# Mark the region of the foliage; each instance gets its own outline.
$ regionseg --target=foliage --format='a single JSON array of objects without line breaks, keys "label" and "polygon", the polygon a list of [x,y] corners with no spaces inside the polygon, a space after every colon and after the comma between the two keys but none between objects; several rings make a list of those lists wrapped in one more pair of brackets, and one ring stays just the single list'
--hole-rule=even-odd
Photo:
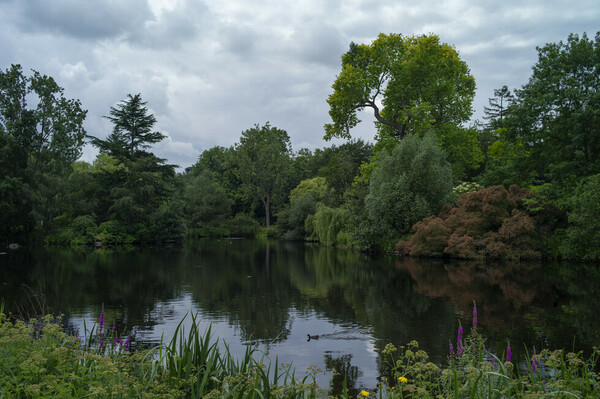
[{"label": "foliage", "polygon": [[181,323],[177,328],[171,341],[154,349],[130,352],[129,341],[118,336],[115,331],[103,326],[103,313],[97,330],[86,331],[83,344],[79,337],[68,336],[59,329],[59,321],[49,316],[42,321],[30,320],[27,324],[21,321],[10,322],[4,314],[0,314],[0,340],[3,344],[0,362],[0,396],[5,397],[21,397],[40,398],[48,396],[66,398],[91,396],[96,397],[131,398],[177,398],[181,397],[198,398],[202,397],[219,398],[229,396],[256,398],[268,396],[284,398],[316,398],[319,392],[314,380],[314,373],[302,379],[296,377],[291,365],[272,368],[270,359],[257,356],[257,352],[249,345],[242,359],[234,359],[225,343],[225,350],[220,349],[218,340],[213,341],[210,327],[204,334],[198,331],[196,320],[192,315],[192,326],[189,332],[185,332]]},{"label": "foliage", "polygon": [[105,140],[101,140],[91,136],[91,141],[93,145],[99,148],[101,152],[107,153],[120,159],[125,158],[134,159],[138,154],[142,153],[153,144],[162,141],[166,136],[162,132],[152,131],[157,119],[151,114],[146,106],[147,103],[142,101],[141,94],[132,95],[128,93],[128,98],[115,106],[110,108],[109,116],[104,117],[114,125],[112,134]]},{"label": "foliage", "polygon": [[457,197],[461,195],[462,194],[473,192],[473,191],[477,191],[483,188],[485,188],[478,183],[476,182],[461,182],[461,183],[453,188],[453,194],[457,196]]},{"label": "foliage", "polygon": [[502,122],[507,113],[508,108],[514,100],[514,96],[506,85],[494,90],[494,97],[489,99],[489,107],[484,106],[484,119],[488,120],[488,127],[492,129],[492,130],[498,127]]},{"label": "foliage", "polygon": [[365,206],[368,213],[369,221],[373,226],[379,226],[383,235],[396,240],[410,231],[413,224],[422,218],[438,212],[445,203],[450,200],[452,186],[451,169],[443,151],[438,145],[433,136],[428,135],[421,139],[416,136],[410,136],[405,139],[393,150],[391,156],[382,151],[377,168],[374,172],[370,183],[369,192],[365,199]]},{"label": "foliage", "polygon": [[264,209],[266,228],[271,225],[271,207],[273,198],[284,182],[284,174],[289,170],[291,151],[290,139],[287,133],[283,130],[273,127],[267,122],[264,126],[255,125],[254,127],[243,132],[237,149],[240,165],[240,179],[251,188],[260,199]]},{"label": "foliage", "polygon": [[357,140],[351,140],[339,146],[334,145],[321,151],[320,155],[326,163],[319,169],[318,174],[326,179],[327,186],[331,188],[332,194],[328,204],[332,206],[339,206],[342,201],[344,193],[349,189],[359,172],[361,164],[367,161],[372,153],[372,146],[359,139]]},{"label": "foliage", "polygon": [[[58,321],[49,316],[41,320],[11,321],[0,312],[0,339],[3,355],[0,359],[0,396],[5,397],[56,397],[175,398],[180,397],[201,398],[243,397],[248,398],[316,398],[324,394],[315,383],[316,368],[309,370],[307,376],[301,380],[290,365],[279,366],[276,358],[274,363],[249,345],[241,359],[233,358],[227,345],[220,346],[218,340],[213,340],[210,327],[205,333],[199,332],[194,314],[189,331],[185,332],[182,319],[170,341],[153,349],[131,352],[127,341],[123,342],[115,330],[103,325],[103,313],[97,330],[86,331],[85,342],[60,330]],[[363,388],[358,397],[405,398],[439,397],[444,398],[488,398],[493,397],[532,398],[553,396],[562,397],[597,397],[599,388],[597,369],[600,353],[597,347],[587,359],[580,353],[568,353],[563,350],[544,350],[526,357],[524,368],[520,370],[513,364],[509,346],[504,355],[497,355],[486,350],[486,339],[478,332],[474,317],[474,325],[467,336],[460,325],[455,347],[451,342],[448,365],[442,369],[429,360],[429,356],[415,340],[399,348],[390,343],[382,350],[382,357],[388,370],[387,376],[379,382],[377,395]],[[349,391],[345,380],[339,398],[349,399]]]},{"label": "foliage", "polygon": [[518,152],[528,155],[514,157],[495,167],[509,167],[512,172],[520,172],[525,181],[521,182],[514,180],[510,183],[535,183],[552,182],[574,189],[579,179],[596,174],[600,172],[600,135],[598,131],[600,124],[600,74],[598,70],[598,59],[600,52],[600,32],[593,40],[585,34],[581,36],[574,34],[569,35],[566,43],[550,43],[538,49],[538,59],[529,82],[516,92],[516,98],[509,106],[502,122],[499,137],[506,145],[510,143],[522,147]]},{"label": "foliage", "polygon": [[292,204],[299,199],[307,196],[311,197],[314,201],[321,202],[327,202],[327,199],[330,194],[330,190],[328,186],[324,177],[316,177],[304,180],[299,183],[295,188],[291,190],[289,197]]},{"label": "foliage", "polygon": [[317,203],[311,195],[305,195],[299,198],[296,198],[292,201],[290,206],[281,211],[278,215],[278,229],[283,239],[288,240],[302,240],[305,236],[305,222],[308,216],[313,215],[317,210]]},{"label": "foliage", "polygon": [[348,221],[348,214],[346,210],[342,208],[331,208],[319,203],[316,213],[307,217],[305,223],[305,229],[307,234],[308,240],[312,240],[317,241],[325,245],[332,245],[347,246],[349,243],[349,236],[346,230]]},{"label": "foliage", "polygon": [[571,199],[571,210],[568,216],[569,226],[566,231],[566,238],[563,244],[563,254],[567,257],[573,258],[594,259],[600,259],[600,174],[597,174],[581,181]]},{"label": "foliage", "polygon": [[235,147],[226,147],[216,146],[202,152],[196,164],[193,166],[190,174],[196,176],[201,174],[205,171],[212,173],[212,181],[224,189],[227,196],[231,202],[231,214],[254,212],[255,207],[253,201],[255,194],[243,182],[240,176],[240,165],[238,153]]},{"label": "foliage", "polygon": [[457,200],[455,208],[447,204],[438,217],[430,216],[416,223],[413,228],[415,232],[408,243],[399,242],[396,250],[415,256],[447,256],[459,258],[476,258],[486,256],[497,258],[524,259],[535,259],[541,257],[541,248],[540,237],[534,217],[527,207],[527,200],[534,196],[528,191],[513,185],[508,190],[503,186],[494,186],[463,194]]},{"label": "foliage", "polygon": [[199,227],[204,223],[216,220],[220,220],[230,217],[232,202],[228,196],[224,188],[213,179],[212,175],[209,171],[205,170],[198,174],[190,176],[185,183],[185,187],[183,193],[184,211],[187,216],[189,226],[193,228]]},{"label": "foliage", "polygon": [[[156,120],[146,107],[139,94],[134,96],[128,94],[128,99],[111,108],[109,119],[114,125],[113,133],[105,140],[92,137],[91,143],[101,151],[93,168],[97,170],[95,176],[99,183],[101,198],[95,212],[100,222],[111,222],[111,228],[99,234],[101,238],[114,242],[129,242],[132,236],[135,242],[176,241],[183,239],[185,230],[178,202],[168,203],[174,191],[175,177],[174,165],[165,164],[164,160],[144,150],[167,136],[159,132],[151,132]],[[167,237],[166,232],[170,232],[173,236]]]},{"label": "foliage", "polygon": [[[329,96],[330,113],[333,123],[325,125],[325,138],[341,137],[350,138],[349,130],[359,123],[357,112],[367,107],[372,108],[377,121],[381,136],[393,136],[401,139],[411,132],[422,133],[435,126],[451,125],[456,126],[469,119],[471,112],[471,102],[474,96],[475,84],[466,64],[460,59],[455,49],[449,45],[441,43],[436,35],[404,36],[397,34],[381,34],[369,45],[351,43],[349,51],[342,56],[342,69],[333,85],[334,92]],[[383,106],[380,111],[380,101]]]},{"label": "foliage", "polygon": [[50,231],[53,226],[53,218],[57,215],[60,204],[56,201],[65,191],[64,179],[68,176],[70,165],[80,156],[85,134],[83,124],[86,114],[78,100],[69,100],[64,97],[64,91],[52,78],[33,71],[32,76],[25,76],[20,65],[12,64],[10,68],[0,72],[0,240],[33,240],[36,235]]}]

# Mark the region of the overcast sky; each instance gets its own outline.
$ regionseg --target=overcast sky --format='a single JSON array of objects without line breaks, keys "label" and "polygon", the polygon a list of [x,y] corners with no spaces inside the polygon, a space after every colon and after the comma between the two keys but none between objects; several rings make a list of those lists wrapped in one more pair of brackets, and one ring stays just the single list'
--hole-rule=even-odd
[{"label": "overcast sky", "polygon": [[[295,150],[305,147],[312,149],[332,145],[323,140],[323,125],[329,121],[327,99],[340,68],[340,58],[351,42],[370,43],[382,32],[409,35],[435,33],[446,43],[454,45],[469,66],[477,84],[477,93],[473,106],[477,118],[495,89],[505,84],[513,89],[527,82],[537,58],[536,46],[565,40],[570,33],[594,35],[600,28],[600,1],[596,0],[503,0],[406,1],[402,0],[268,0],[264,1],[212,0],[0,0],[0,68],[6,69],[13,63],[21,64],[27,74],[31,68],[52,77],[65,89],[66,97],[80,99],[88,113],[85,125],[88,134],[103,138],[111,132],[111,124],[102,117],[128,94],[140,93],[157,119],[157,129],[169,135],[165,141],[155,146],[155,153],[182,167],[193,165],[202,151],[216,145],[229,146],[237,142],[243,130],[267,122],[288,132]],[[373,115],[365,113],[360,116],[363,121],[352,133],[372,141],[374,130]],[[85,147],[83,160],[93,161],[96,150]]]}]

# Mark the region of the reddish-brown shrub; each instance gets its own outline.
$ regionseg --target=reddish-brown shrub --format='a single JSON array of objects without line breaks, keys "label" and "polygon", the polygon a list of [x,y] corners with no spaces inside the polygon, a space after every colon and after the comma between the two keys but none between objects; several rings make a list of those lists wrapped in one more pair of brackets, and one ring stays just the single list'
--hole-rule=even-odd
[{"label": "reddish-brown shrub", "polygon": [[424,219],[413,226],[415,233],[410,239],[411,248],[410,255],[417,256],[426,256],[439,257],[443,256],[445,247],[446,247],[451,231],[446,225],[443,219],[433,216]]},{"label": "reddish-brown shrub", "polygon": [[477,244],[474,238],[470,236],[458,234],[456,232],[449,236],[447,247],[444,250],[444,254],[445,254],[451,257],[468,259],[475,258],[479,256],[477,249]]},{"label": "reddish-brown shrub", "polygon": [[409,255],[411,251],[411,246],[412,248],[410,241],[400,241],[396,244],[395,248],[398,254],[403,255]]},{"label": "reddish-brown shrub", "polygon": [[473,258],[481,256],[487,251],[488,256],[503,258],[540,258],[541,252],[535,222],[527,213],[523,200],[534,197],[529,190],[513,185],[507,190],[504,186],[499,185],[460,195],[455,206],[445,205],[438,217],[431,216],[413,225],[414,234],[409,242],[401,245],[404,252],[414,256],[446,256],[462,258]]},{"label": "reddish-brown shrub", "polygon": [[537,259],[541,257],[540,244],[533,219],[524,212],[518,209],[514,209],[510,218],[506,218],[497,233],[493,233],[488,236],[486,242],[488,250],[492,256],[501,258],[522,259]]}]

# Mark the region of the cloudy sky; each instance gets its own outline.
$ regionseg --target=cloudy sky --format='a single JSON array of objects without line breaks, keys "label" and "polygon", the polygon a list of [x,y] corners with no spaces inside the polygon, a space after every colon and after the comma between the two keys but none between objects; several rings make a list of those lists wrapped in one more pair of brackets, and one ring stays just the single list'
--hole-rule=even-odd
[{"label": "cloudy sky", "polygon": [[[103,118],[111,107],[131,93],[140,93],[158,120],[157,128],[168,135],[168,139],[155,147],[156,154],[184,167],[193,164],[202,151],[216,145],[228,146],[237,142],[243,130],[268,121],[289,133],[294,149],[323,147],[332,144],[323,141],[323,125],[329,121],[327,99],[340,66],[340,58],[351,42],[370,43],[379,33],[438,34],[443,42],[454,45],[469,66],[477,84],[477,95],[474,103],[475,117],[479,117],[493,90],[505,84],[512,88],[519,87],[527,81],[537,57],[536,46],[567,39],[569,33],[586,33],[593,37],[600,28],[600,1],[596,0],[479,0],[423,1],[389,0],[212,0],[0,0],[0,68],[6,69],[13,63],[21,64],[25,71],[32,69],[53,77],[65,90],[67,97],[80,99],[88,113],[85,124],[88,134],[103,138],[111,132],[111,125]],[[371,140],[374,132],[371,113],[360,116],[363,121],[354,132],[355,136]],[[87,147],[82,158],[88,162],[94,160],[95,150]]]}]

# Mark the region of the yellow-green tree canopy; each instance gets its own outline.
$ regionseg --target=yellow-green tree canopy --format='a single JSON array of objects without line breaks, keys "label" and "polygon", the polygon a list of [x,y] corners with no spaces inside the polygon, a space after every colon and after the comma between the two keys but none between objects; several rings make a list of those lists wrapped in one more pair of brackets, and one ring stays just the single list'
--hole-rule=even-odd
[{"label": "yellow-green tree canopy", "polygon": [[334,91],[327,100],[330,106],[329,112],[333,122],[325,125],[325,140],[335,137],[350,138],[350,130],[360,122],[356,113],[367,107],[372,108],[380,136],[390,136],[401,139],[411,132],[423,132],[434,128],[447,126],[456,127],[469,119],[472,113],[471,105],[475,92],[475,82],[465,62],[461,60],[456,50],[451,46],[441,42],[437,35],[404,36],[400,34],[381,34],[370,45],[351,43],[349,51],[342,56],[342,69],[332,86]]}]

